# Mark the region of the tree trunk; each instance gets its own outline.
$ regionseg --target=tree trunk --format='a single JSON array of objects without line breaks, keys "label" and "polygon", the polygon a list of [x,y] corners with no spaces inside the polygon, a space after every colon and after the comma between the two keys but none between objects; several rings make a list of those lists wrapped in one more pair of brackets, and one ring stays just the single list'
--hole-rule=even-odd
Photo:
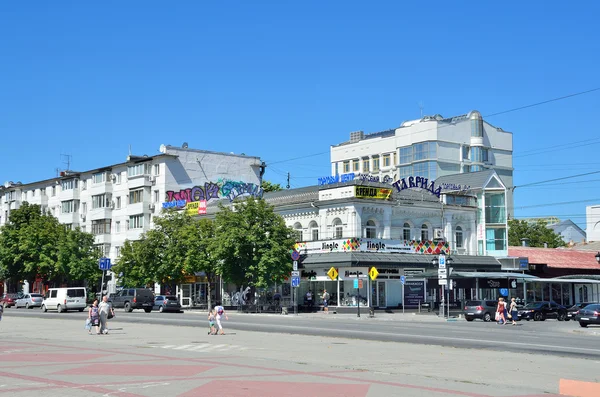
[{"label": "tree trunk", "polygon": [[210,312],[212,308],[211,289],[211,285],[213,277],[207,274],[207,279],[208,283],[207,288],[207,308],[209,312]]}]

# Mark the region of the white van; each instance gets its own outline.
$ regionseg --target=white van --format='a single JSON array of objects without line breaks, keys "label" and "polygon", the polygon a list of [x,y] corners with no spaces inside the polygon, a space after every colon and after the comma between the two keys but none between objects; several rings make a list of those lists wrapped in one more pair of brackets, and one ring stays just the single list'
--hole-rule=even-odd
[{"label": "white van", "polygon": [[45,312],[50,309],[54,310],[55,309],[60,313],[69,310],[76,310],[83,311],[87,305],[87,292],[85,287],[70,287],[68,288],[50,288],[47,293],[42,305],[41,309]]}]

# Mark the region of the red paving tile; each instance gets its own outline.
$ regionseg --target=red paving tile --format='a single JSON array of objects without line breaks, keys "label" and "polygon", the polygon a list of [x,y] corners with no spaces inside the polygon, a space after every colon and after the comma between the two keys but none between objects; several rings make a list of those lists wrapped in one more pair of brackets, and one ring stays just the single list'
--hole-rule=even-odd
[{"label": "red paving tile", "polygon": [[10,354],[0,355],[1,362],[33,362],[46,363],[50,362],[55,363],[62,363],[86,361],[106,357],[106,354],[74,354],[52,353],[8,353]]},{"label": "red paving tile", "polygon": [[55,375],[87,375],[94,374],[99,375],[122,376],[151,376],[155,377],[174,376],[193,376],[214,368],[210,366],[187,365],[141,364],[121,364],[99,363],[97,364],[87,365],[52,373]]},{"label": "red paving tile", "polygon": [[263,397],[329,397],[333,396],[356,397],[365,397],[369,390],[370,385],[360,384],[341,384],[319,383],[287,382],[251,381],[212,381],[202,386],[196,388],[178,396],[179,397],[216,396],[225,397],[254,397],[258,396]]}]

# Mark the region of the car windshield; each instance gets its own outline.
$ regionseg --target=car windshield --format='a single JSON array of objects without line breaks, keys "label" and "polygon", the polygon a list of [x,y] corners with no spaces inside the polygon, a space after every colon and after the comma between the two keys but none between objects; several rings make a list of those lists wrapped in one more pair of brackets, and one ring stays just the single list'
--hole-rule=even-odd
[{"label": "car windshield", "polygon": [[468,306],[477,306],[481,305],[481,301],[467,301],[465,305]]},{"label": "car windshield", "polygon": [[524,306],[525,309],[530,309],[542,307],[541,306],[545,303],[541,302],[531,302]]},{"label": "car windshield", "polygon": [[165,296],[166,301],[167,300],[171,300],[176,301],[177,299],[177,297],[173,296]]},{"label": "car windshield", "polygon": [[30,295],[33,299],[33,297],[37,298],[41,298],[44,297],[40,294],[32,294]]}]

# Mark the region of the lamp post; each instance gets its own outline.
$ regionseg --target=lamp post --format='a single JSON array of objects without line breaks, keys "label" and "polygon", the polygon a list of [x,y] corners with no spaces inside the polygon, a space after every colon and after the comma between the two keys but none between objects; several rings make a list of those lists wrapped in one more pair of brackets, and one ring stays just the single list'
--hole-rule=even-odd
[{"label": "lamp post", "polygon": [[[438,282],[442,286],[442,290],[440,306],[440,314],[444,319],[446,316],[445,310],[446,296],[446,286],[449,281],[448,276],[451,272],[453,268],[447,268],[447,265],[450,265],[453,261],[451,257],[446,257],[445,253],[441,252],[438,256],[433,258],[431,262],[433,266],[438,268],[438,281],[444,280],[444,283]],[[447,313],[449,318],[449,289],[448,292],[448,306]]]}]

